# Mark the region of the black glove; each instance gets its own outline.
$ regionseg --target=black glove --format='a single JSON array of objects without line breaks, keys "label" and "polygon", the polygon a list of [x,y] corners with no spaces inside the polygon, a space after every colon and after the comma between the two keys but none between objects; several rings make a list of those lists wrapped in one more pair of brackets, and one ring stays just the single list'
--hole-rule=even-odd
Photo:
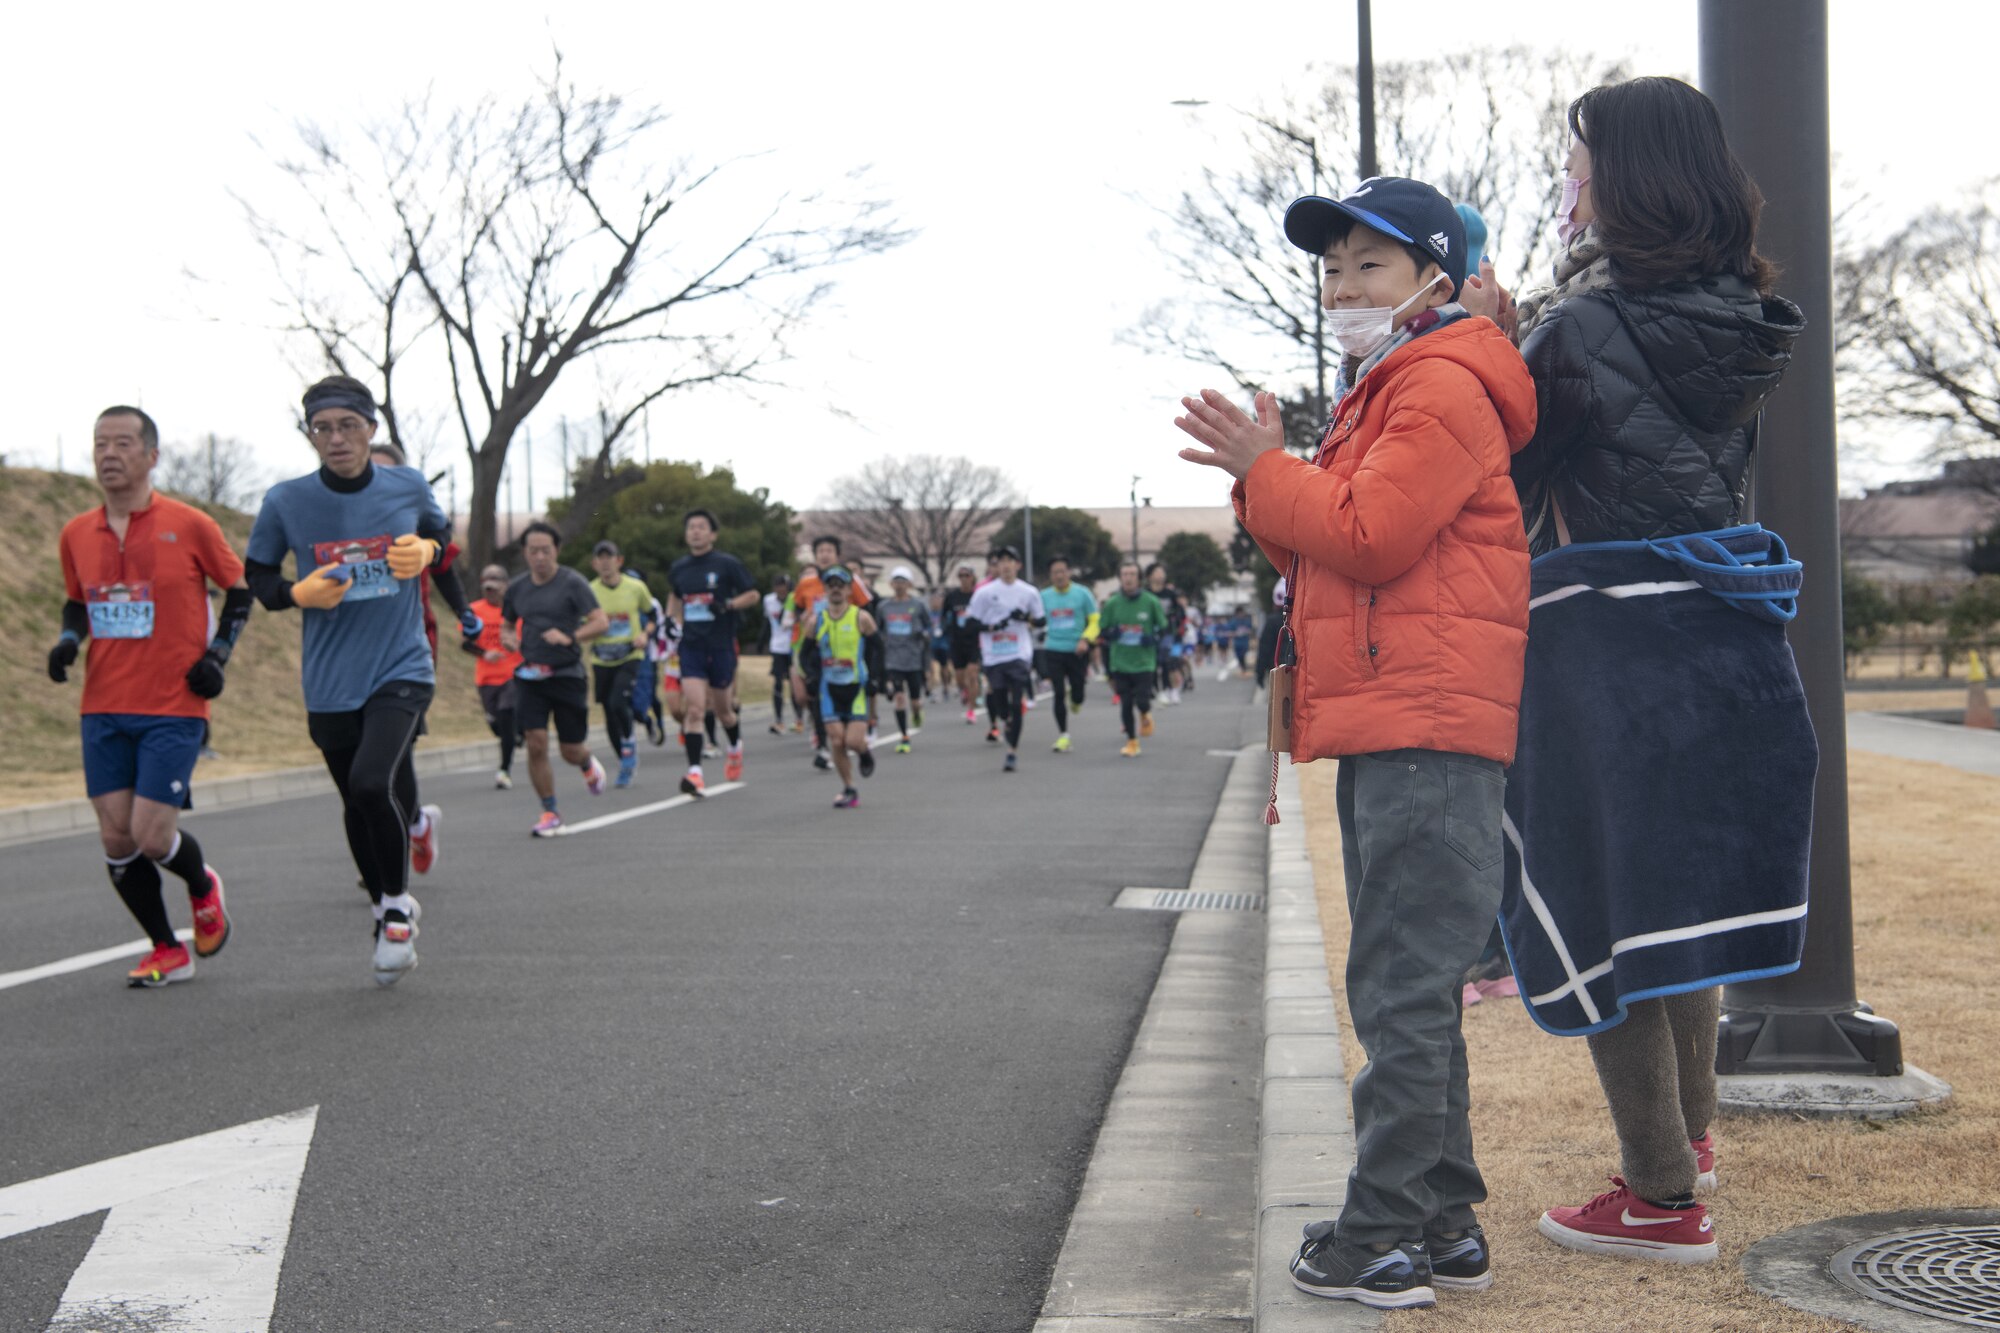
[{"label": "black glove", "polygon": [[1029,613],[1025,610],[1017,607],[1011,613],[1008,618],[1009,623],[1014,621],[1027,622],[1030,618]]},{"label": "black glove", "polygon": [[65,683],[67,679],[67,669],[75,662],[79,652],[79,644],[75,639],[63,636],[51,650],[48,657],[47,668],[50,679],[56,683]]},{"label": "black glove", "polygon": [[186,672],[185,681],[191,691],[200,698],[211,700],[220,696],[224,688],[224,660],[211,648]]}]

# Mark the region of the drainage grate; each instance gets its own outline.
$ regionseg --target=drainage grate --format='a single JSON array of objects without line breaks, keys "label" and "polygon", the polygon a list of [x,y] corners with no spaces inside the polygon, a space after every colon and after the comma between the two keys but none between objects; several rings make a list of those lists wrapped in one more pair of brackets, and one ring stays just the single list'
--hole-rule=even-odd
[{"label": "drainage grate", "polygon": [[1844,1248],[1829,1260],[1830,1272],[1842,1286],[1888,1305],[1972,1327],[2000,1329],[2000,1224],[1926,1228],[1871,1237]]},{"label": "drainage grate", "polygon": [[1115,907],[1145,910],[1262,912],[1265,898],[1260,893],[1128,888],[1121,891],[1113,903]]}]

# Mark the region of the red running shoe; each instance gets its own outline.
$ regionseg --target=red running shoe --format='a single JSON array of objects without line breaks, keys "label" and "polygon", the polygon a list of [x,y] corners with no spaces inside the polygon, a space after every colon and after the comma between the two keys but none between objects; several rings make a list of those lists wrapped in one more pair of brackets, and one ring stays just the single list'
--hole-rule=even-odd
[{"label": "red running shoe", "polygon": [[411,835],[411,869],[417,874],[428,874],[436,863],[438,848],[438,825],[441,819],[441,809],[435,805],[423,805],[420,810],[425,819],[425,833],[421,836]]},{"label": "red running shoe", "polygon": [[1688,1264],[1712,1262],[1718,1252],[1707,1207],[1699,1204],[1683,1209],[1665,1209],[1635,1196],[1620,1177],[1613,1177],[1616,1188],[1579,1207],[1556,1208],[1544,1213],[1538,1224],[1541,1233],[1558,1244],[1581,1251]]},{"label": "red running shoe", "polygon": [[1695,1188],[1699,1190],[1714,1190],[1717,1184],[1716,1167],[1716,1154],[1711,1130],[1690,1142],[1697,1159],[1698,1175]]},{"label": "red running shoe", "polygon": [[210,867],[204,866],[210,888],[205,895],[190,898],[194,925],[194,952],[201,958],[211,957],[222,949],[229,937],[231,926],[224,906],[223,883],[220,876]]},{"label": "red running shoe", "polygon": [[728,752],[725,762],[725,781],[734,782],[741,780],[743,773],[743,752],[739,749]]},{"label": "red running shoe", "polygon": [[177,942],[170,945],[157,945],[141,963],[127,974],[128,985],[137,988],[155,988],[190,979],[194,976],[195,965],[185,946]]}]

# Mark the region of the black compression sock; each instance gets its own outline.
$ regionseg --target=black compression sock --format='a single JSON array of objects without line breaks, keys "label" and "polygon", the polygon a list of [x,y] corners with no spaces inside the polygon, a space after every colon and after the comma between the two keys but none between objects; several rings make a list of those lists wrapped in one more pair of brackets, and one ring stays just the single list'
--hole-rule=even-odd
[{"label": "black compression sock", "polygon": [[716,731],[717,721],[715,714],[709,712],[704,719],[704,728],[708,742],[712,744],[717,744],[718,740]]},{"label": "black compression sock", "polygon": [[684,732],[682,738],[685,750],[690,767],[699,767],[703,756],[703,738],[700,732]]},{"label": "black compression sock", "polygon": [[122,861],[107,858],[107,874],[121,899],[155,945],[172,945],[176,940],[161,895],[162,881],[156,864],[137,852]]},{"label": "black compression sock", "polygon": [[202,853],[194,838],[183,831],[177,833],[175,842],[168,855],[156,863],[183,879],[187,885],[191,896],[202,896],[209,892],[210,886]]},{"label": "black compression sock", "polygon": [[740,722],[726,725],[723,730],[732,748],[740,745],[741,737]]},{"label": "black compression sock", "polygon": [[896,709],[895,714],[899,735],[908,736],[907,710],[903,709]]}]

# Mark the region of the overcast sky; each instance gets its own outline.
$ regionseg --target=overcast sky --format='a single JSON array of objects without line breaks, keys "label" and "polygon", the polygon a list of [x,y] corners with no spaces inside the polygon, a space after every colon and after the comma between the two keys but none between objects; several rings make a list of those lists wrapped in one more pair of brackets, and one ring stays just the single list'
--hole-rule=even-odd
[{"label": "overcast sky", "polygon": [[[1176,460],[1175,398],[1223,375],[1118,343],[1146,307],[1175,293],[1148,236],[1158,223],[1141,200],[1166,201],[1230,140],[1223,105],[1253,106],[1354,55],[1352,9],[1343,3],[904,5],[611,6],[377,4],[370,1],[308,11],[260,6],[45,6],[13,26],[0,66],[7,135],[9,312],[0,346],[16,384],[4,450],[10,462],[54,464],[60,437],[70,471],[85,470],[91,418],[109,401],[138,401],[157,416],[170,443],[213,431],[252,442],[272,478],[308,471],[312,455],[289,425],[301,383],[270,323],[271,273],[230,194],[278,200],[286,189],[255,139],[281,144],[300,117],[340,126],[387,114],[428,84],[441,104],[524,94],[558,42],[577,81],[627,92],[673,111],[676,142],[703,159],[767,152],[741,179],[751,193],[823,183],[862,163],[919,238],[901,250],[839,272],[839,289],[782,373],[790,389],[669,399],[652,417],[653,455],[732,463],[744,483],[808,508],[843,469],[882,453],[958,452],[1004,466],[1038,503],[1123,504],[1133,473],[1158,504],[1217,502],[1217,475]],[[1833,0],[1833,144],[1845,172],[1895,214],[1949,200],[2000,165],[1987,124],[1985,2],[1922,6],[1923,22],[1885,22],[1880,4]],[[1689,0],[1622,6],[1375,0],[1377,59],[1409,59],[1480,43],[1578,44],[1645,73],[1696,74],[1696,5]],[[554,414],[589,410],[587,384],[536,418],[538,498],[557,482]],[[1216,104],[1191,116],[1174,99]]]}]

